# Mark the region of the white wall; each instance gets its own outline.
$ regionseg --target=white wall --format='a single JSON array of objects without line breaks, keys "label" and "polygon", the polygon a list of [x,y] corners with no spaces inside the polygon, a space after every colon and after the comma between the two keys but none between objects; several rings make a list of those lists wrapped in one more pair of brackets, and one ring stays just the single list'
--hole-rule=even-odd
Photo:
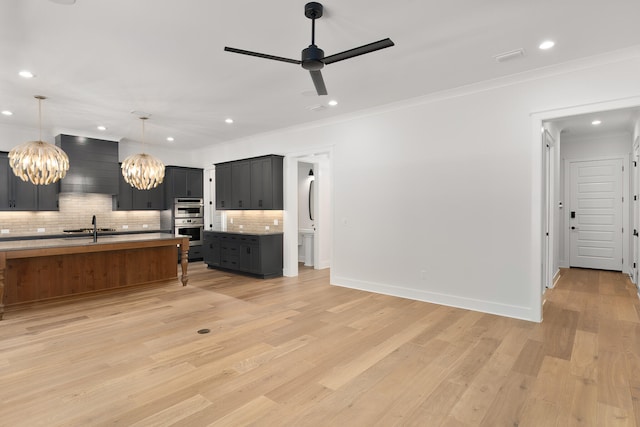
[{"label": "white wall", "polygon": [[537,155],[532,140],[533,113],[625,98],[640,95],[640,51],[636,49],[570,64],[562,68],[518,76],[406,102],[333,121],[266,134],[202,150],[198,157],[214,162],[263,154],[269,152],[285,154],[305,149],[332,145],[334,230],[331,281],[336,284],[533,320],[540,320],[539,277],[539,232],[536,228],[536,213],[540,208],[532,178],[541,174],[535,168]]},{"label": "white wall", "polygon": [[582,137],[578,138],[561,135],[562,144],[561,149],[561,156],[563,160],[580,159],[590,159],[610,156],[627,155],[631,152],[633,139],[631,133],[618,133],[609,135]]}]

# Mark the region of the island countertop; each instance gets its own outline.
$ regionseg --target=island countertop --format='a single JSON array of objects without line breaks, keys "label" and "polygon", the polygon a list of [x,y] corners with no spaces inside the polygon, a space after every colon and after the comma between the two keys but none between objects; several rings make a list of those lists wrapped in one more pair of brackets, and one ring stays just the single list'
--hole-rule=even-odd
[{"label": "island countertop", "polygon": [[88,236],[53,239],[23,240],[0,242],[0,319],[2,319],[5,304],[11,306],[74,295],[101,292],[132,286],[169,280],[177,278],[178,245],[181,249],[182,284],[186,286],[188,279],[187,273],[189,242],[189,236],[175,236],[170,233],[139,234],[99,236],[96,243]]},{"label": "island countertop", "polygon": [[29,239],[23,240],[0,241],[0,251],[17,251],[39,249],[46,249],[76,247],[82,247],[84,252],[90,252],[93,246],[101,246],[95,250],[104,251],[103,245],[132,242],[160,242],[168,240],[174,240],[177,244],[181,242],[183,238],[190,236],[175,236],[170,233],[143,233],[141,234],[103,235],[98,236],[97,242],[93,242],[93,237],[90,235],[74,236],[59,238]]}]

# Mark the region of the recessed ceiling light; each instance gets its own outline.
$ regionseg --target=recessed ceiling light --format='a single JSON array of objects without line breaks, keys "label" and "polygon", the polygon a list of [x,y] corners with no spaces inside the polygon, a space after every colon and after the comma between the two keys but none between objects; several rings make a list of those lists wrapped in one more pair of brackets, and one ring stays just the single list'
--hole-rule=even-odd
[{"label": "recessed ceiling light", "polygon": [[229,118],[227,118],[226,120],[225,118],[225,123],[230,124],[234,123],[233,119]]},{"label": "recessed ceiling light", "polygon": [[338,102],[335,100],[331,100],[327,103],[329,104],[327,105],[334,106],[338,105]]},{"label": "recessed ceiling light", "polygon": [[595,126],[602,124],[600,123],[602,123],[601,120],[595,120],[590,123]]},{"label": "recessed ceiling light", "polygon": [[35,77],[35,75],[31,72],[27,70],[23,70],[18,73],[21,77],[28,79]]},{"label": "recessed ceiling light", "polygon": [[3,110],[1,113],[6,116],[11,116],[14,114],[11,111],[7,110]]},{"label": "recessed ceiling light", "polygon": [[169,142],[174,142],[174,138],[170,136],[165,139]]},{"label": "recessed ceiling light", "polygon": [[100,125],[101,126],[97,126],[97,129],[101,131],[103,131],[107,130],[107,127]]},{"label": "recessed ceiling light", "polygon": [[555,42],[551,40],[546,40],[539,45],[539,49],[543,50],[547,50],[555,46]]}]

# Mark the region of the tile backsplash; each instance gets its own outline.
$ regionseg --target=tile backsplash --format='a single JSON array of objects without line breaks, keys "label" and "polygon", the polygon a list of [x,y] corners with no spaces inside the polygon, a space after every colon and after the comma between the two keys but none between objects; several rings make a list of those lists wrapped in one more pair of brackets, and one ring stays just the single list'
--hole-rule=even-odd
[{"label": "tile backsplash", "polygon": [[239,232],[256,233],[268,231],[271,232],[283,232],[283,211],[265,210],[263,211],[224,211],[226,216],[226,231],[233,232]]},{"label": "tile backsplash", "polygon": [[[9,230],[9,235],[17,234],[37,234],[42,228],[46,234],[57,234],[66,229],[91,228],[92,215],[96,215],[98,228],[113,228],[119,231],[135,231],[160,230],[160,211],[112,211],[112,196],[100,194],[62,193],[59,196],[59,211],[51,212],[0,212],[0,230]],[[8,235],[3,233],[0,237]],[[125,230],[123,226],[129,226]]]}]

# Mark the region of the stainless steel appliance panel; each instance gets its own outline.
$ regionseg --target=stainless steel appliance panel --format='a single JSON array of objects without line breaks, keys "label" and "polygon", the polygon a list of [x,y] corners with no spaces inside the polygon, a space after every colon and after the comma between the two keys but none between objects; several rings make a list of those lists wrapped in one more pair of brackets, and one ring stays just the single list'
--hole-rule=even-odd
[{"label": "stainless steel appliance panel", "polygon": [[178,198],[174,200],[174,208],[173,215],[176,219],[179,218],[200,218],[204,216],[204,204],[203,199],[193,198]]}]

